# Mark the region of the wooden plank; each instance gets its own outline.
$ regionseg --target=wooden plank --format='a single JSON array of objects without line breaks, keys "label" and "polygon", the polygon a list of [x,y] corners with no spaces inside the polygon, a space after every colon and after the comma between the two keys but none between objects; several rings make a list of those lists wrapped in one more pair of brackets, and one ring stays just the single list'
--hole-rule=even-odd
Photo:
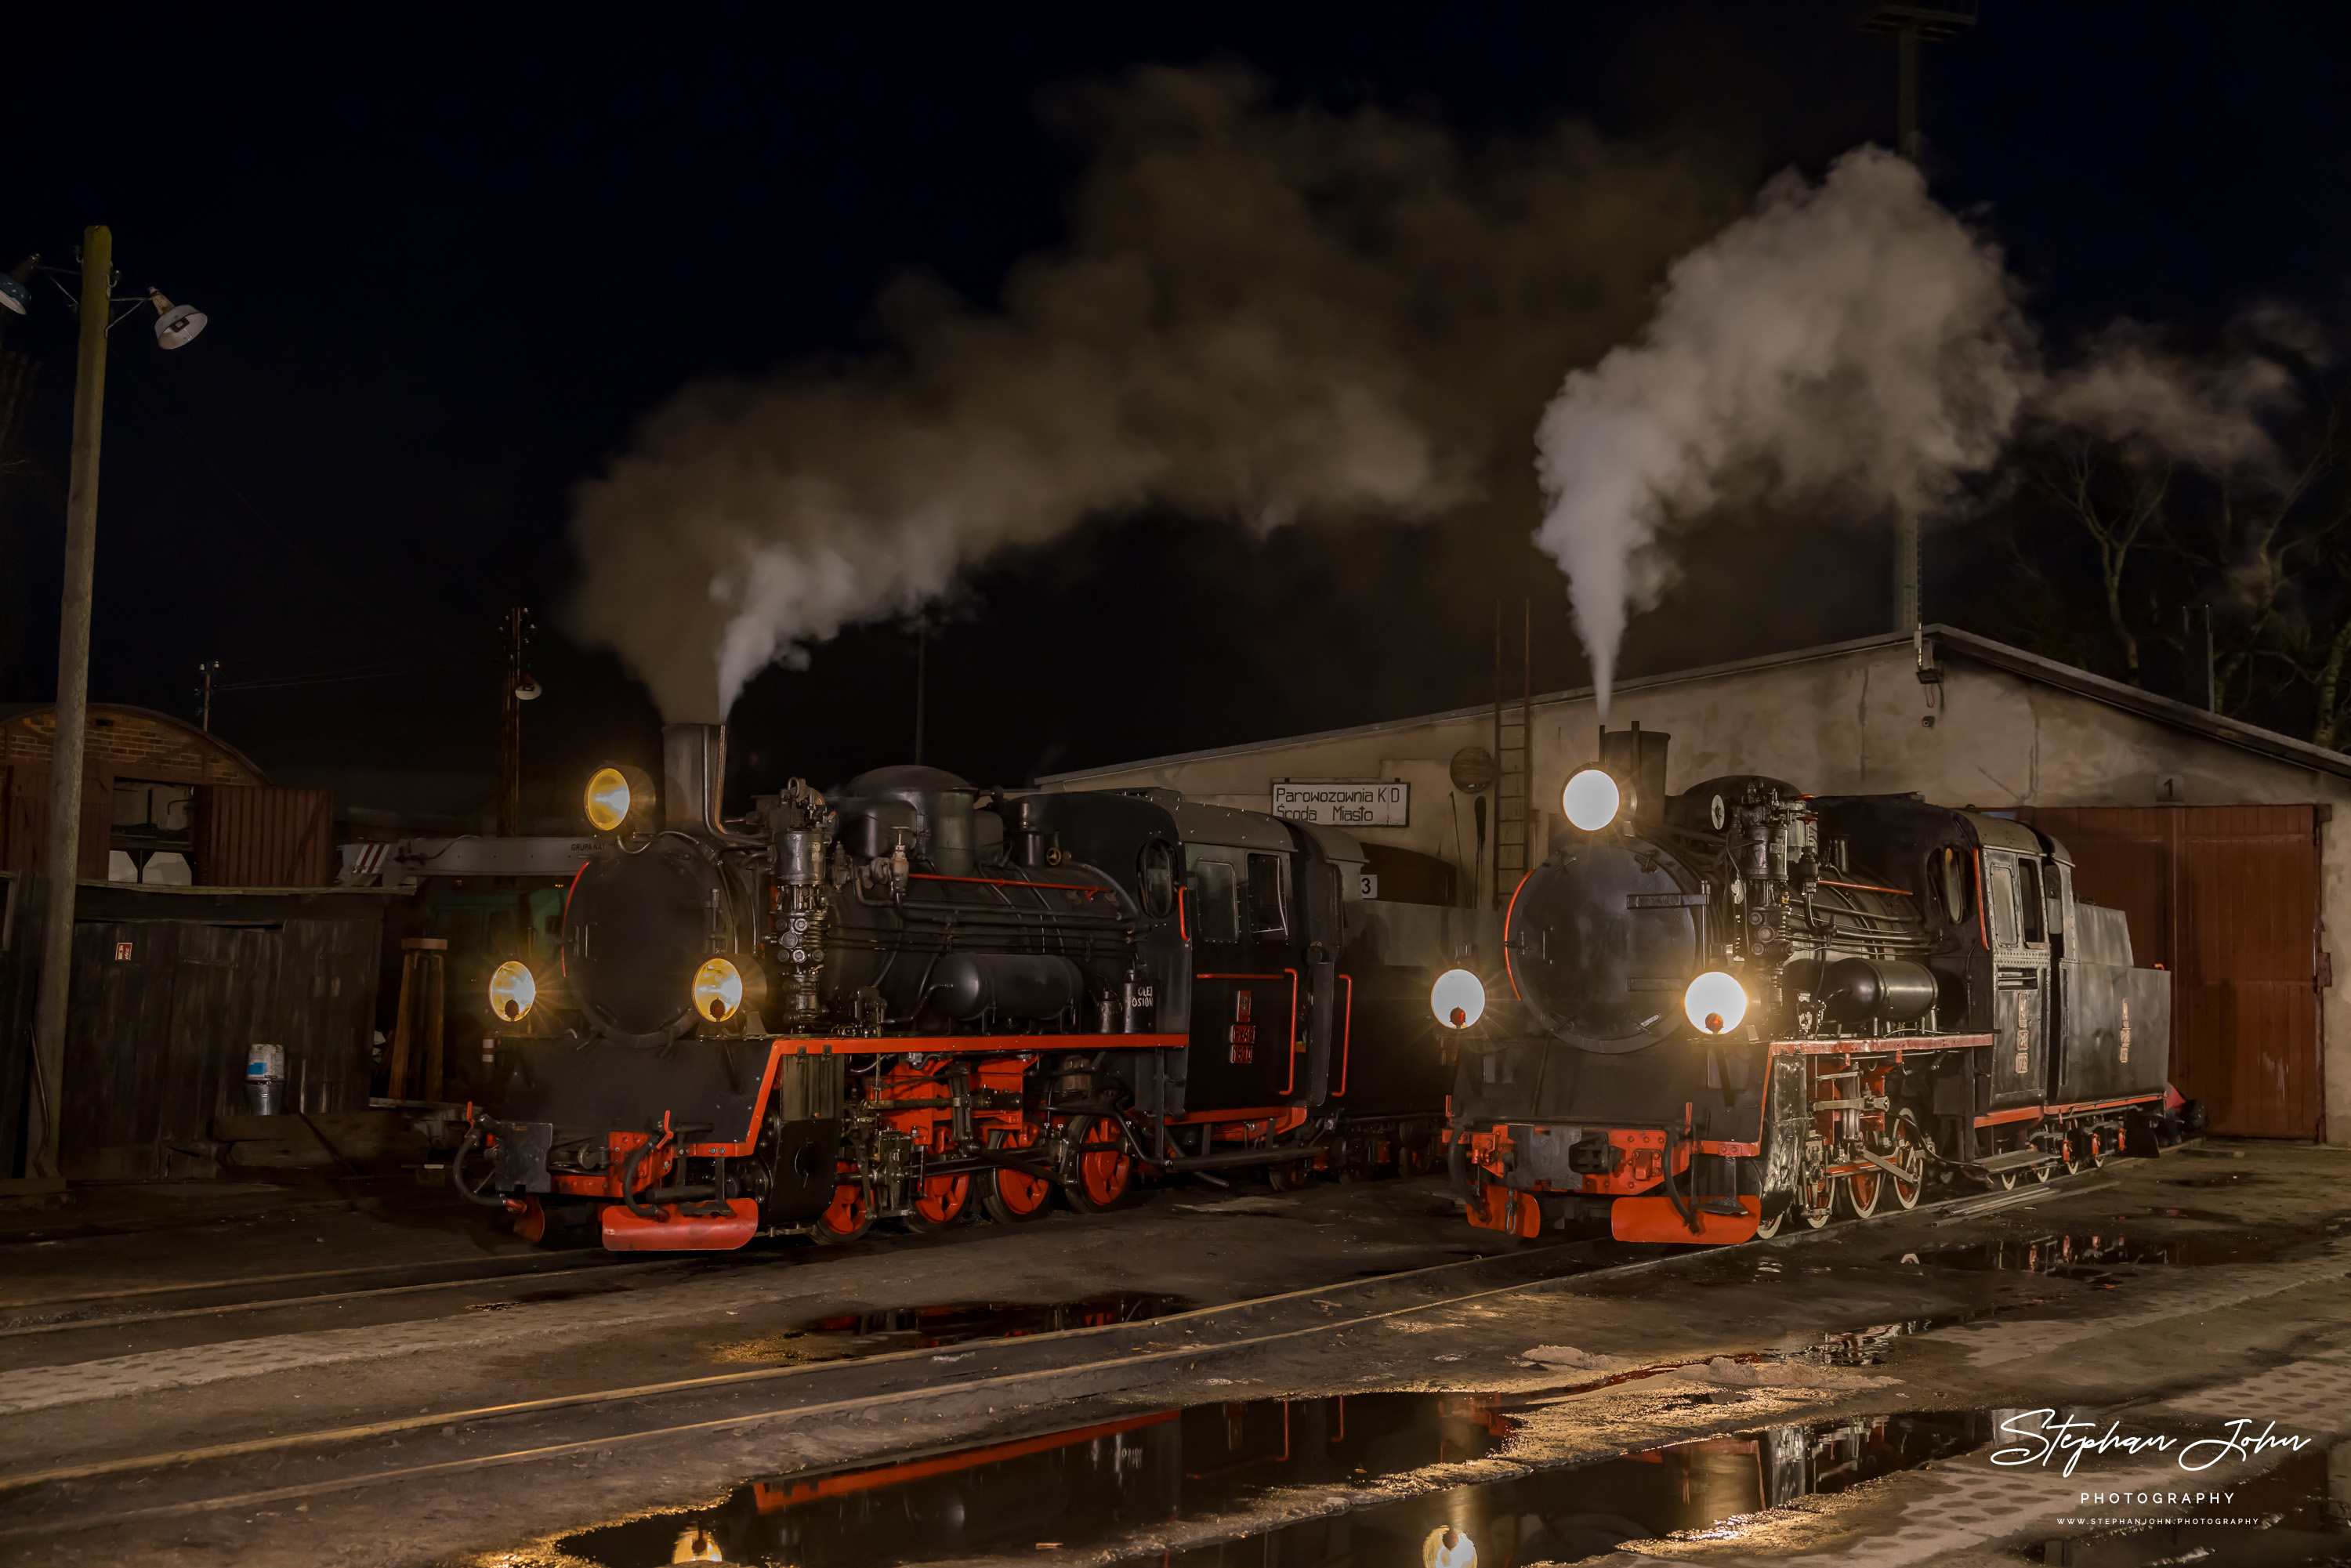
[{"label": "wooden plank", "polygon": [[2019,816],[2064,842],[2076,860],[2076,895],[2126,911],[2137,963],[2165,966],[2174,975],[2173,1082],[2183,1094],[2204,1102],[2211,1132],[2230,1135],[2307,1138],[2316,1135],[2321,1119],[2317,955],[2320,943],[2315,808],[2293,804],[2255,806],[2032,809]]}]

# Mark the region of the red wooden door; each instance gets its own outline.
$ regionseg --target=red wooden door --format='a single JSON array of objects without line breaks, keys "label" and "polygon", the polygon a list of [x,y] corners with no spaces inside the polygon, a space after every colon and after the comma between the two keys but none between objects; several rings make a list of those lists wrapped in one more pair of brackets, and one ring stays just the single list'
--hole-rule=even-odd
[{"label": "red wooden door", "polygon": [[2241,1136],[2316,1137],[2321,1131],[2317,810],[2311,805],[2031,809],[2018,815],[2064,843],[2074,858],[2077,896],[2126,912],[2137,964],[2163,966],[2173,973],[2172,1082],[2184,1095],[2204,1101],[2212,1133]]}]

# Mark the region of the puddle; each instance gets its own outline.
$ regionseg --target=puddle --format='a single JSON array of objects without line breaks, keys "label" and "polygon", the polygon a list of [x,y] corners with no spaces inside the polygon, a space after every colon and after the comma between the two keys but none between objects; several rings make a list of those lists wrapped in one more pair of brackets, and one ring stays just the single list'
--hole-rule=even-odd
[{"label": "puddle", "polygon": [[1900,1261],[1953,1270],[2029,1272],[2064,1278],[2097,1279],[2115,1270],[2136,1267],[2208,1267],[2266,1262],[2288,1248],[2319,1239],[2323,1233],[2314,1228],[2267,1236],[2133,1237],[2119,1228],[2074,1231],[2023,1238],[2009,1237],[1901,1254]]},{"label": "puddle", "polygon": [[[814,1568],[1061,1550],[1096,1553],[1134,1551],[1166,1526],[1211,1518],[1290,1486],[1364,1486],[1432,1464],[1478,1458],[1499,1449],[1538,1395],[1413,1393],[1210,1405],[1135,1415],[1087,1427],[835,1472],[810,1471],[742,1486],[716,1507],[652,1516],[577,1533],[559,1543],[568,1558],[618,1568],[701,1559]],[[1874,1416],[1740,1433],[1304,1520],[1175,1553],[1150,1551],[1129,1561],[1174,1568],[1242,1561],[1306,1564],[1573,1561],[1633,1539],[1735,1530],[1742,1516],[1970,1450],[1991,1437],[1989,1416],[1966,1411]]]},{"label": "puddle", "polygon": [[2209,1176],[2168,1178],[2164,1184],[2178,1186],[2198,1188],[2220,1188],[2263,1184],[2268,1178],[2243,1172],[2231,1172]]},{"label": "puddle", "polygon": [[950,1345],[976,1339],[1012,1337],[1140,1321],[1189,1309],[1193,1302],[1178,1295],[1134,1292],[1113,1292],[1081,1300],[1053,1303],[960,1302],[839,1314],[799,1323],[779,1333],[716,1347],[716,1360],[732,1363],[820,1360]]}]

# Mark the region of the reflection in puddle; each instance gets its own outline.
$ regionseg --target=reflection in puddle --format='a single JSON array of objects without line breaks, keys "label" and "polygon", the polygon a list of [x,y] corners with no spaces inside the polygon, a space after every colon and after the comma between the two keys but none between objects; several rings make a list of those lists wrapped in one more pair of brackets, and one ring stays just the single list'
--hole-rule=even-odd
[{"label": "reflection in puddle", "polygon": [[2221,1188],[2264,1182],[2265,1178],[2244,1172],[2232,1172],[2207,1176],[2167,1178],[2166,1185],[2199,1188]]},{"label": "reflection in puddle", "polygon": [[1906,1254],[1903,1260],[1954,1270],[2021,1271],[2064,1277],[2095,1278],[2112,1269],[2139,1266],[2202,1266],[2234,1265],[2267,1261],[2286,1248],[2320,1239],[2317,1230],[2265,1236],[2196,1236],[2134,1239],[2118,1228],[2105,1231],[2077,1231],[2023,1238],[2009,1237]]},{"label": "reflection in puddle", "polygon": [[715,1356],[721,1362],[779,1362],[822,1360],[950,1345],[976,1339],[1012,1337],[1139,1321],[1186,1310],[1192,1302],[1176,1294],[1112,1292],[1075,1301],[1050,1303],[960,1302],[839,1314],[794,1325],[783,1332],[716,1347]]},{"label": "reflection in puddle", "polygon": [[[2227,1516],[2261,1521],[2259,1524],[2205,1525],[2173,1522],[2159,1517],[2074,1538],[2032,1542],[2012,1551],[2011,1555],[2035,1564],[2063,1564],[2069,1568],[2158,1568],[2192,1563],[2247,1568],[2351,1562],[2351,1443],[2329,1450],[2314,1447],[2261,1474],[2230,1482],[2235,1495]],[[2109,1511],[2126,1517],[2145,1511],[2127,1507]]]},{"label": "reflection in puddle", "polygon": [[1129,1561],[1176,1568],[1239,1560],[1303,1565],[1572,1561],[1635,1538],[1722,1531],[1746,1515],[1974,1448],[1991,1434],[1989,1416],[1969,1411],[1873,1416],[1686,1442],[1620,1458],[1326,1514],[1170,1554],[1151,1544],[1168,1527],[1216,1516],[1284,1487],[1364,1486],[1438,1462],[1476,1458],[1500,1449],[1513,1429],[1512,1414],[1541,1402],[1543,1395],[1379,1394],[1309,1400],[1239,1402],[1135,1415],[1083,1427],[837,1472],[804,1472],[740,1488],[717,1508],[654,1516],[581,1532],[560,1543],[571,1557],[616,1568],[666,1563],[684,1540],[732,1562],[825,1568],[1057,1550],[1135,1553]]}]

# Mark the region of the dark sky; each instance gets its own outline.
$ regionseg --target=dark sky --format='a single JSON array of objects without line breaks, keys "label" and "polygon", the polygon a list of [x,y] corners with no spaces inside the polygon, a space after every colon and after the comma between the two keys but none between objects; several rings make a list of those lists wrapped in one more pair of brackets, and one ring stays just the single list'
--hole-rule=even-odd
[{"label": "dark sky", "polygon": [[[682,383],[872,348],[876,290],[913,268],[985,305],[1016,258],[1056,245],[1083,152],[1040,122],[1040,96],[1147,64],[1242,63],[1266,76],[1277,103],[1374,104],[1441,120],[1472,140],[1582,118],[1610,137],[1681,140],[1755,175],[1892,136],[1892,46],[1854,31],[1847,3],[1645,3],[1636,5],[481,9],[439,16],[319,13],[298,27],[56,5],[13,7],[0,27],[0,267],[33,248],[67,262],[83,224],[110,224],[125,287],[155,286],[211,313],[203,340],[165,356],[136,317],[115,332],[107,415],[93,696],[189,714],[196,663],[221,658],[230,683],[386,674],[225,694],[216,726],[275,769],[486,770],[495,755],[495,621],[508,602],[539,611],[529,771],[560,794],[596,759],[649,753],[658,718],[609,654],[572,647],[553,629],[568,577],[567,497]],[[2341,5],[1989,4],[1972,35],[1928,52],[1924,108],[1937,193],[1996,234],[2053,330],[2086,330],[2118,315],[2204,324],[2268,297],[2335,312],[2351,256],[2339,162],[2351,141],[2351,11]],[[1557,573],[1541,559],[1456,560],[1441,530],[1291,531],[1261,547],[1236,531],[1148,517],[1099,520],[1060,546],[981,571],[933,641],[928,760],[987,779],[1416,712],[1489,696],[1493,600],[1534,597],[1538,686],[1582,681]],[[801,674],[769,673],[737,710],[737,751],[761,785],[795,771],[829,783],[911,747],[913,643],[898,627],[848,634]],[[0,496],[0,698],[51,696],[72,320],[50,289],[31,320],[0,320],[0,344],[41,360],[41,400]],[[1750,594],[1761,538],[1728,542],[1627,646],[1628,673],[1866,632],[1881,623],[1883,564],[1871,539],[1817,538],[1812,597]]]}]

